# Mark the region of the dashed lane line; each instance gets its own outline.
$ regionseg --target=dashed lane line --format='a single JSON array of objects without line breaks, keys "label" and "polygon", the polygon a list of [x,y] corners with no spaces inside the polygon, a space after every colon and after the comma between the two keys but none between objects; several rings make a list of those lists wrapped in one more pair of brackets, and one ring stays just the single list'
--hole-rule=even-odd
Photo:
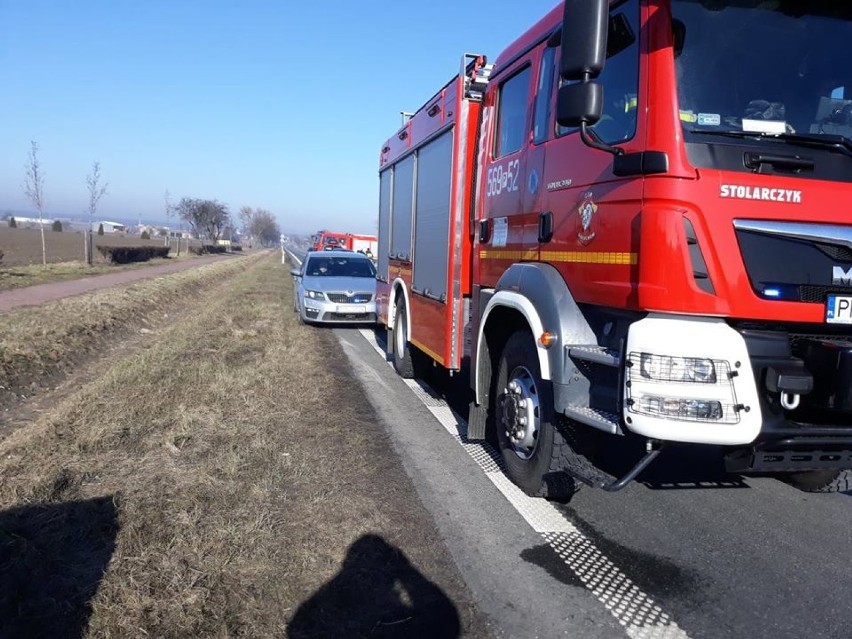
[{"label": "dashed lane line", "polygon": [[[611,613],[631,639],[688,639],[688,635],[649,595],[644,592],[596,547],[594,543],[550,503],[543,499],[529,497],[510,481],[505,473],[502,457],[490,444],[483,442],[468,442],[467,437],[467,423],[436,393],[426,384],[417,380],[403,379],[405,383],[447,431],[468,453],[495,486],[591,592]],[[384,359],[386,353],[371,330],[359,329],[360,333]]]}]

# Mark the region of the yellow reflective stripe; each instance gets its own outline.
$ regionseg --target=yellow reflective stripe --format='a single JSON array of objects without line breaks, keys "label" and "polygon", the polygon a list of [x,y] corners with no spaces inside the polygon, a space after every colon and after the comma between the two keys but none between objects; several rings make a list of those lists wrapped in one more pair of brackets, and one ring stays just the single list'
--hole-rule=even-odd
[{"label": "yellow reflective stripe", "polygon": [[541,256],[542,261],[596,264],[631,265],[637,264],[637,254],[629,252],[599,252],[577,251],[542,251]]},{"label": "yellow reflective stripe", "polygon": [[[542,251],[540,257],[541,261],[572,263],[595,264],[628,265],[634,265],[638,263],[638,253],[626,252],[602,252],[580,251]],[[538,259],[535,250],[504,250],[486,249],[479,252],[480,259],[527,260]]]},{"label": "yellow reflective stripe", "polygon": [[538,253],[535,249],[523,250],[510,250],[489,249],[485,250],[480,250],[480,259],[496,259],[519,260],[533,260],[538,259]]},{"label": "yellow reflective stripe", "polygon": [[417,340],[411,338],[410,341],[417,347],[422,351],[438,362],[443,365],[444,361],[443,357],[433,351]]}]

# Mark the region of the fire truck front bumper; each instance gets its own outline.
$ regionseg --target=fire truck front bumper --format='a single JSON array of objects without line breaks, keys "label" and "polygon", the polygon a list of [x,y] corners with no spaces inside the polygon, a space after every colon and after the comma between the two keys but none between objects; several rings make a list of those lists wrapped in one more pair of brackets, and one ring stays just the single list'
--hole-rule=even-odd
[{"label": "fire truck front bumper", "polygon": [[729,447],[726,459],[730,471],[779,472],[852,468],[852,340],[801,335],[781,330],[747,330],[719,319],[652,315],[630,326],[625,353],[623,416],[628,431],[656,440],[723,445]]},{"label": "fire truck front bumper", "polygon": [[808,470],[852,469],[852,332],[833,334],[829,328],[817,327],[823,332],[814,334],[814,327],[773,327],[769,330],[752,327],[740,330],[749,350],[762,405],[763,425],[760,433],[751,447],[731,452],[726,459],[728,470],[735,471],[776,472]]},{"label": "fire truck front bumper", "polygon": [[626,427],[635,434],[658,440],[725,445],[751,444],[758,436],[762,426],[761,404],[745,340],[738,332],[719,319],[657,315],[652,314],[630,326],[627,339],[623,388],[623,416]]}]

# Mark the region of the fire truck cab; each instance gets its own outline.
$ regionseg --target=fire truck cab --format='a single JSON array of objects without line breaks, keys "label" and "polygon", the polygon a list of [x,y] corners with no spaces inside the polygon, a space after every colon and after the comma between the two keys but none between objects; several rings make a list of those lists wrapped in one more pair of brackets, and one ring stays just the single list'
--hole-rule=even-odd
[{"label": "fire truck cab", "polygon": [[[668,0],[565,0],[489,64],[484,56],[465,54],[459,74],[432,97],[381,147],[378,314],[389,330],[389,348],[399,373],[410,376],[425,357],[454,372],[468,362],[473,393],[468,438],[492,437],[501,450],[510,477],[530,495],[555,496],[570,493],[575,480],[615,491],[636,477],[669,441],[719,446],[731,471],[778,474],[807,491],[847,488],[852,457],[852,91],[852,8],[835,2]],[[601,450],[634,443],[642,448],[630,470],[613,477],[597,463]]]}]

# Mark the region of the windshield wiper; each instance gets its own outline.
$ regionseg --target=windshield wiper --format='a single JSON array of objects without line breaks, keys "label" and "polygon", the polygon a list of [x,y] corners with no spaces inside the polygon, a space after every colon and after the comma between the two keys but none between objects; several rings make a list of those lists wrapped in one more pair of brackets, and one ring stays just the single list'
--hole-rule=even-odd
[{"label": "windshield wiper", "polygon": [[767,133],[731,130],[708,130],[691,128],[686,130],[690,133],[705,135],[730,137],[742,139],[777,140],[805,147],[834,149],[852,158],[852,139],[842,135],[821,133],[809,134],[787,133],[771,134]]}]

